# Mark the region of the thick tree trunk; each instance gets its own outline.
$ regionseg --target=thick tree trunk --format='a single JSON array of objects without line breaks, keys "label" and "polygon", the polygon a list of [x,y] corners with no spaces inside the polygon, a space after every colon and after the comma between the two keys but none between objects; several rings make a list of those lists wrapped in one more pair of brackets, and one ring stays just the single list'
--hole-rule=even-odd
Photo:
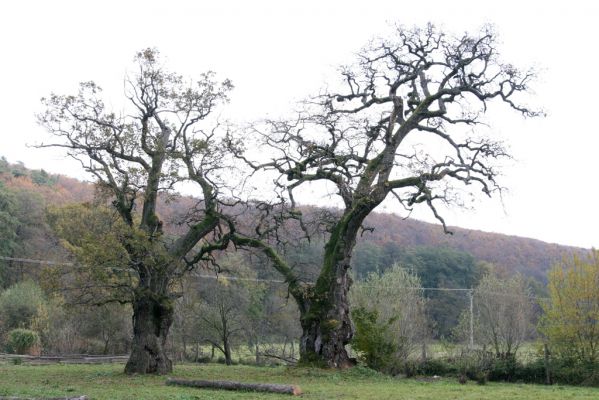
[{"label": "thick tree trunk", "polygon": [[307,294],[306,299],[300,307],[301,326],[303,331],[300,342],[300,363],[313,363],[335,368],[348,368],[355,365],[355,360],[350,358],[345,347],[352,339],[354,332],[354,327],[350,317],[349,290],[351,286],[350,267],[351,254],[355,245],[357,234],[364,219],[376,204],[369,203],[347,211],[331,232],[331,236],[325,247],[324,263],[319,277],[311,293]]},{"label": "thick tree trunk", "polygon": [[340,275],[335,281],[329,301],[311,301],[307,310],[301,317],[302,335],[300,341],[300,362],[325,366],[335,368],[347,368],[352,366],[356,363],[350,358],[345,347],[353,337],[354,329],[350,317],[348,294],[351,280],[347,272]]},{"label": "thick tree trunk", "polygon": [[148,292],[138,295],[133,304],[133,340],[131,353],[125,368],[125,374],[146,374],[150,373],[165,374],[172,372],[172,363],[165,351],[168,332],[173,321],[174,308],[172,300],[166,296],[161,296]]},{"label": "thick tree trunk", "polygon": [[350,358],[345,347],[352,340],[354,329],[350,317],[350,313],[348,293],[351,285],[351,278],[349,274],[350,258],[355,240],[346,240],[345,235],[339,237],[336,243],[328,242],[326,250],[323,271],[312,292],[307,298],[303,308],[300,308],[302,332],[300,343],[300,363],[314,363],[336,368],[349,368],[355,363]]}]

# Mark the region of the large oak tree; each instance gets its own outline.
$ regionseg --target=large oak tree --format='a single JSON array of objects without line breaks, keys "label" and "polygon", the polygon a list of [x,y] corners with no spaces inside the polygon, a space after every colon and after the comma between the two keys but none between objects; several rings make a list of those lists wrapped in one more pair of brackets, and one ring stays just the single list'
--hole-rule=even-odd
[{"label": "large oak tree", "polygon": [[[483,28],[478,34],[448,35],[430,25],[420,29],[406,29],[399,27],[391,38],[374,40],[358,54],[356,63],[341,69],[341,79],[338,85],[331,84],[320,94],[306,101],[303,111],[293,119],[266,121],[253,129],[265,158],[245,150],[238,142],[230,141],[239,156],[254,170],[274,177],[276,190],[283,202],[267,211],[270,217],[259,218],[256,230],[238,231],[232,238],[238,246],[247,246],[262,250],[287,281],[290,293],[298,304],[303,332],[300,343],[302,360],[340,367],[351,365],[345,346],[353,336],[348,299],[350,284],[350,258],[364,219],[389,196],[409,210],[420,204],[426,205],[445,228],[438,203],[451,204],[455,197],[454,189],[462,186],[479,190],[489,196],[501,189],[496,180],[496,160],[508,156],[500,142],[489,137],[481,124],[490,103],[502,103],[525,117],[539,115],[521,102],[534,75],[532,71],[523,71],[501,61],[496,49],[496,36],[491,28]],[[299,221],[295,198],[298,191],[307,186],[329,193],[340,200],[341,209],[331,214],[321,271],[315,284],[304,282],[276,247],[276,232],[283,215]]]},{"label": "large oak tree", "polygon": [[[69,209],[55,215],[55,225],[85,267],[76,271],[90,278],[73,281],[80,283],[79,299],[88,303],[101,304],[109,302],[131,303],[133,308],[133,344],[131,354],[125,368],[126,373],[167,373],[173,369],[165,350],[166,340],[173,318],[176,282],[212,249],[208,242],[220,220],[219,194],[223,191],[222,175],[226,157],[224,148],[218,140],[219,131],[217,122],[210,118],[214,108],[225,101],[232,86],[228,80],[216,82],[212,73],[203,74],[197,82],[185,80],[182,76],[167,71],[161,64],[156,50],[148,49],[136,54],[134,71],[125,78],[125,105],[121,114],[110,110],[103,101],[101,88],[93,82],[82,83],[76,95],[52,95],[42,100],[46,110],[39,115],[39,121],[53,135],[53,142],[41,145],[65,148],[70,156],[80,161],[83,168],[95,177],[98,189],[111,203],[113,219],[108,218],[106,210],[93,211],[89,206]],[[177,236],[166,234],[157,207],[160,201],[168,197],[181,181],[195,184],[200,190],[198,205],[186,215],[186,232]],[[84,224],[72,225],[77,219]]]}]

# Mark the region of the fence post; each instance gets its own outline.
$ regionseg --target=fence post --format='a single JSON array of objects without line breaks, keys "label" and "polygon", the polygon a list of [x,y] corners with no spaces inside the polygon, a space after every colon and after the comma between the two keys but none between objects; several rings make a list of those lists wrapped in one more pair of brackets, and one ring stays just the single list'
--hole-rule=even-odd
[{"label": "fence post", "polygon": [[469,345],[471,351],[474,347],[474,327],[473,306],[473,289],[468,290],[469,295],[470,305],[470,311],[469,309],[470,315],[470,338]]}]

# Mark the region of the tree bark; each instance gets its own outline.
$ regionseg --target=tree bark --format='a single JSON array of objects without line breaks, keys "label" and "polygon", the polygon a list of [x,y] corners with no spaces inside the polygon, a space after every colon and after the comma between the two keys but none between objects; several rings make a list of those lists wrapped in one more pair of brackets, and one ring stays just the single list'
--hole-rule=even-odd
[{"label": "tree bark", "polygon": [[133,304],[133,331],[134,335],[131,354],[125,368],[125,373],[130,374],[138,373],[143,374],[151,373],[164,374],[172,372],[172,363],[165,351],[168,332],[173,321],[174,308],[172,300],[167,295],[157,295],[147,290],[138,294]]},{"label": "tree bark", "polygon": [[318,364],[335,368],[348,368],[354,366],[356,361],[350,358],[345,347],[352,339],[354,332],[354,327],[350,317],[350,311],[348,294],[352,281],[349,273],[350,267],[351,254],[355,245],[357,233],[364,219],[372,207],[361,207],[346,212],[342,219],[337,223],[325,248],[324,262],[322,271],[311,293],[307,296],[304,307],[300,307],[302,334],[300,341],[300,363]]},{"label": "tree bark", "polygon": [[316,364],[336,368],[348,368],[355,364],[350,358],[345,347],[353,337],[354,328],[350,318],[348,295],[351,279],[347,273],[340,273],[332,288],[331,298],[326,303],[315,299],[301,317],[302,335],[300,341],[300,363]]}]

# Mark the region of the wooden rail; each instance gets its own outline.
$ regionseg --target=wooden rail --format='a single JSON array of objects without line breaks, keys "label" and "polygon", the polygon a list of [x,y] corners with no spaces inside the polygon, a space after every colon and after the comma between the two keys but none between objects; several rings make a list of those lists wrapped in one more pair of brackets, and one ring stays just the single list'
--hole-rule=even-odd
[{"label": "wooden rail", "polygon": [[48,356],[34,356],[26,355],[4,354],[0,354],[0,361],[16,362],[14,361],[19,359],[21,363],[35,365],[58,364],[93,364],[116,363],[123,363],[127,361],[128,357],[127,355],[70,355]]}]

